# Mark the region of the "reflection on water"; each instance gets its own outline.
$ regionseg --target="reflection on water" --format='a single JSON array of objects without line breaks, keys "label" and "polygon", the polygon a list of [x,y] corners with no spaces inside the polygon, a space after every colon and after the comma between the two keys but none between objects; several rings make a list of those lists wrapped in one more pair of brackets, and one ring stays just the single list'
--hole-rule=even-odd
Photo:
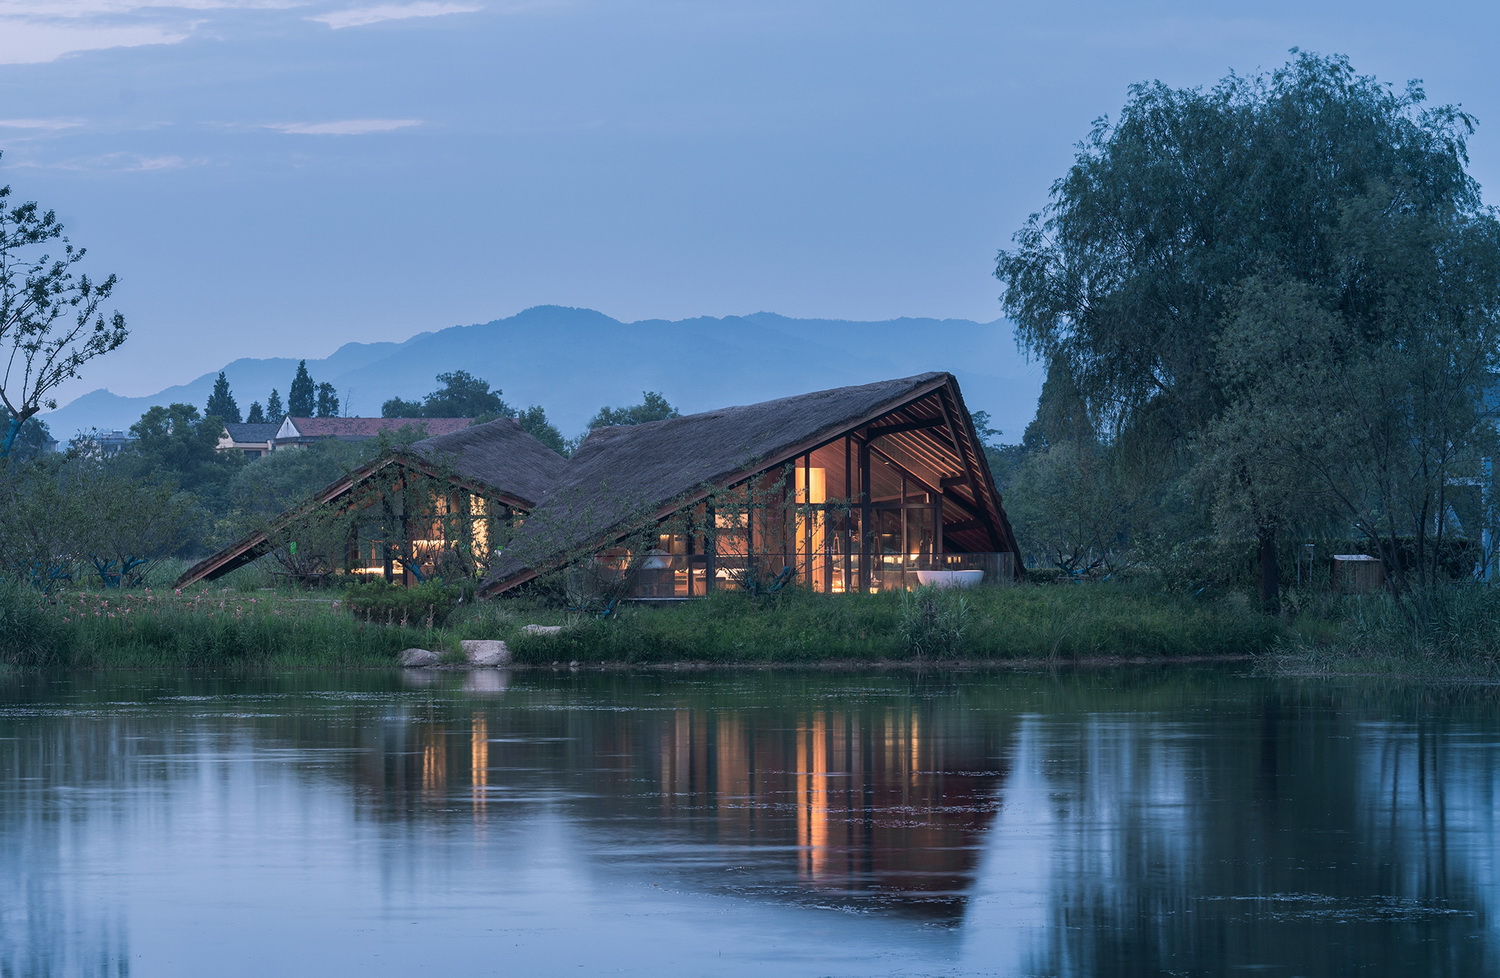
[{"label": "reflection on water", "polygon": [[1254,973],[1292,975],[1496,973],[1499,718],[1494,690],[1398,693],[1184,671],[920,676],[447,674],[209,680],[168,676],[13,682],[0,697],[0,975],[413,973],[445,966],[459,973],[675,973],[1123,975]]}]

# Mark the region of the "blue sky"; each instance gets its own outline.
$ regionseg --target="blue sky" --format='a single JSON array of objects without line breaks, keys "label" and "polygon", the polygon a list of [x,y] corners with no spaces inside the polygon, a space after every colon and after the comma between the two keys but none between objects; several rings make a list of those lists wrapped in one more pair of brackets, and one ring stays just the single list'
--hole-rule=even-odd
[{"label": "blue sky", "polygon": [[1094,117],[1118,112],[1131,82],[1155,78],[1184,87],[1284,63],[1289,47],[1348,54],[1357,69],[1398,85],[1420,76],[1433,102],[1459,102],[1480,118],[1470,169],[1488,189],[1500,184],[1500,5],[1488,3],[1156,3],[773,0],[0,0],[0,181],[58,211],[96,270],[122,276],[116,302],[134,331],[126,346],[92,365],[61,399],[98,387],[142,395],[244,356],[323,356],[348,340],[403,339],[419,331],[497,318],[543,302],[591,307],[625,320],[753,313],[868,319],[915,315],[989,320],[999,315],[993,259],[1063,171]]}]

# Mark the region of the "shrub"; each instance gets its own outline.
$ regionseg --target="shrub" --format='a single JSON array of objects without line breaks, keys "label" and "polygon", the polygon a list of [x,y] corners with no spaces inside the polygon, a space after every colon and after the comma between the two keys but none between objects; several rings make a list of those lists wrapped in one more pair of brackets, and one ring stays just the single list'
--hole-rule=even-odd
[{"label": "shrub", "polygon": [[441,626],[453,611],[463,594],[459,588],[432,582],[409,587],[404,587],[379,580],[363,582],[349,589],[344,598],[346,606],[357,619],[369,622],[387,624]]},{"label": "shrub", "polygon": [[959,651],[965,629],[970,618],[970,609],[962,593],[955,589],[939,589],[928,585],[902,594],[900,630],[907,652],[917,658],[952,656]]},{"label": "shrub", "polygon": [[0,663],[16,666],[35,666],[51,664],[57,660],[65,643],[55,618],[44,605],[46,600],[43,596],[30,588],[0,579]]}]

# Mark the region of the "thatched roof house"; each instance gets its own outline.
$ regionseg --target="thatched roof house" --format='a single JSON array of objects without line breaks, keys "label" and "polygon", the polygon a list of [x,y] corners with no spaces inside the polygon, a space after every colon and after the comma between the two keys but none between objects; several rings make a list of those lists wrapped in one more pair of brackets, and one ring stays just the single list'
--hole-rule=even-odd
[{"label": "thatched roof house", "polygon": [[[804,583],[818,589],[841,590],[880,586],[888,555],[902,554],[903,570],[983,569],[955,555],[1009,555],[1007,571],[988,561],[992,575],[1019,573],[1018,549],[955,379],[948,373],[927,373],[907,378],[822,391],[639,425],[597,429],[577,448],[558,481],[481,585],[481,594],[498,594],[547,571],[639,536],[643,530],[699,508],[699,532],[659,533],[649,567],[635,572],[670,571],[679,579],[657,588],[656,597],[691,597],[727,579],[742,583],[758,557],[771,559],[777,571],[791,565]],[[736,518],[744,527],[726,526],[725,509],[767,508],[767,499],[720,498],[736,487],[754,487],[762,497],[780,492],[797,513],[778,514],[779,526]],[[715,517],[707,519],[706,502],[714,501]],[[758,525],[761,541],[746,539]]]},{"label": "thatched roof house", "polygon": [[[467,510],[470,521],[477,517],[507,525],[517,515],[532,510],[558,479],[567,460],[529,435],[515,419],[503,418],[422,440],[387,454],[329,484],[305,504],[285,514],[271,524],[193,566],[178,579],[176,586],[214,579],[294,541],[292,537],[308,535],[309,524],[324,524],[354,508],[369,509],[378,502],[388,525],[422,516],[460,516],[447,509]],[[379,559],[379,571],[389,578],[399,574],[408,579],[421,574],[409,533],[384,533],[384,537],[405,537],[406,551],[397,539],[378,541],[384,549],[399,548]],[[399,508],[388,498],[416,484],[441,486],[470,498],[444,500],[441,514],[406,512],[415,501],[402,498]],[[303,563],[320,558],[326,572],[347,568],[352,554],[306,554]],[[352,550],[358,547],[357,526],[346,527],[354,537]],[[477,500],[483,500],[482,513],[473,513]],[[410,557],[416,570],[401,567]],[[486,563],[491,553],[477,555]]]},{"label": "thatched roof house", "polygon": [[[495,595],[567,566],[591,588],[622,597],[666,599],[699,596],[720,587],[778,586],[789,581],[820,591],[881,590],[954,575],[1005,578],[1021,573],[1016,543],[955,379],[948,373],[930,374],[822,391],[645,424],[593,430],[568,460],[527,436],[513,420],[497,421],[419,442],[407,453],[386,457],[331,485],[283,525],[331,507],[385,518],[379,530],[350,528],[348,569],[392,578],[438,548],[455,546],[455,534],[489,554],[480,593]],[[182,582],[211,578],[271,550],[276,532],[255,535],[188,571]],[[409,498],[393,504],[390,494],[411,489],[407,471],[418,471],[449,495],[426,510]],[[484,529],[439,528],[440,517],[488,520]],[[453,490],[480,494],[465,503]]]}]

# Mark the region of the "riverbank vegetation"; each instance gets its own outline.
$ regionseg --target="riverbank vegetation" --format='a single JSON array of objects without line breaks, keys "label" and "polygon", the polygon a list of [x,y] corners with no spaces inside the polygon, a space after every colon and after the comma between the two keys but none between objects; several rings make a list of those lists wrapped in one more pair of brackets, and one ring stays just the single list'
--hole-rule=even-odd
[{"label": "riverbank vegetation", "polygon": [[[508,641],[520,665],[710,663],[714,664],[962,662],[1067,662],[1102,659],[1170,659],[1256,655],[1270,652],[1290,636],[1313,632],[1260,614],[1236,595],[1181,597],[1143,586],[1016,586],[968,590],[828,596],[789,590],[771,597],[728,592],[693,602],[622,606],[604,619],[529,600],[458,602],[437,616],[425,612],[436,592],[423,594],[411,612],[394,599],[376,600],[368,583],[349,592],[219,588],[195,590],[71,590],[48,595],[12,584],[0,589],[0,656],[8,665],[24,667],[390,667],[402,648],[421,647],[454,654],[464,638],[496,638]],[[527,624],[565,626],[553,635],[527,632]]]},{"label": "riverbank vegetation", "polygon": [[[786,665],[910,665],[1010,664],[1045,666],[1122,661],[1250,660],[1276,674],[1491,679],[1500,674],[1500,593],[1479,584],[1458,584],[1434,590],[1414,622],[1412,608],[1386,593],[1340,594],[1319,586],[1287,590],[1280,616],[1264,615],[1247,588],[1207,589],[1188,594],[1146,574],[1129,581],[1070,582],[1038,574],[1039,582],[1000,587],[831,596],[790,589],[768,597],[728,591],[697,601],[619,606],[604,619],[537,598],[474,602],[459,588],[402,589],[369,583],[310,591],[266,584],[275,578],[252,567],[230,579],[230,586],[175,591],[169,587],[40,590],[10,582],[0,584],[0,666],[15,668],[171,668],[192,670],[392,668],[403,648],[432,648],[457,665],[463,639],[506,640],[519,666]],[[537,633],[526,625],[563,626],[558,632]]]}]

